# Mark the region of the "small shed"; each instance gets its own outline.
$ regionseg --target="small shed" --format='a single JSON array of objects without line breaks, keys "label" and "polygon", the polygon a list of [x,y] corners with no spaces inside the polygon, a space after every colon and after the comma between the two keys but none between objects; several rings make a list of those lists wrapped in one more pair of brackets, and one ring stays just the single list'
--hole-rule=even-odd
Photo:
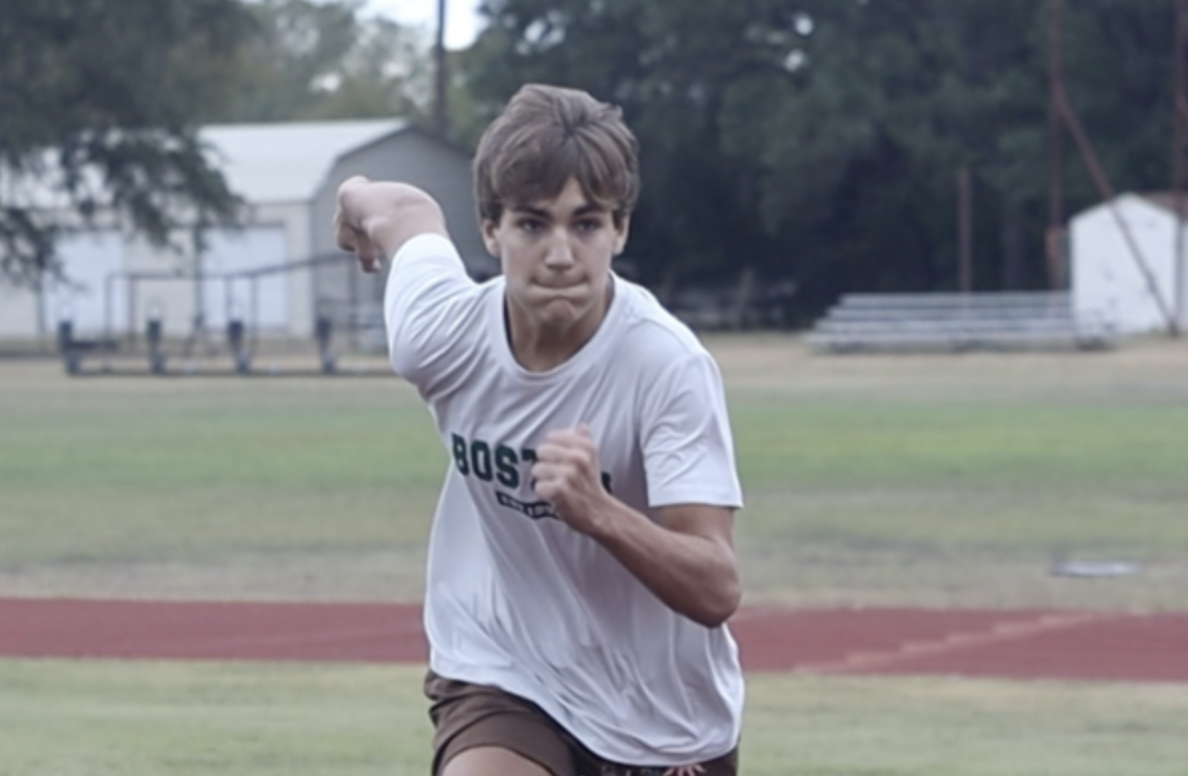
[{"label": "small shed", "polygon": [[469,155],[398,119],[371,120],[206,126],[199,135],[210,149],[212,163],[222,171],[232,191],[244,199],[249,209],[242,229],[211,229],[202,255],[184,255],[152,247],[110,221],[68,232],[57,246],[67,282],[47,282],[36,291],[8,288],[0,279],[0,339],[30,339],[52,333],[60,320],[69,319],[80,336],[114,336],[143,329],[149,319],[160,319],[167,336],[188,336],[200,327],[216,335],[234,317],[263,335],[309,337],[320,314],[349,315],[348,307],[374,304],[382,296],[382,279],[365,276],[337,249],[331,224],[336,187],[350,175],[403,180],[424,188],[441,202],[457,245],[476,275],[495,271],[482,243],[475,216]]},{"label": "small shed", "polygon": [[[1172,315],[1182,329],[1188,326],[1188,269],[1183,255],[1176,257],[1177,245],[1188,254],[1188,237],[1183,219],[1176,216],[1173,196],[1166,194],[1146,194],[1124,193],[1109,203],[1102,203],[1075,216],[1070,227],[1071,285],[1074,309],[1079,317],[1099,317],[1111,323],[1118,334],[1139,334],[1167,329],[1167,314]],[[1130,245],[1131,239],[1146,268],[1145,272]]]}]

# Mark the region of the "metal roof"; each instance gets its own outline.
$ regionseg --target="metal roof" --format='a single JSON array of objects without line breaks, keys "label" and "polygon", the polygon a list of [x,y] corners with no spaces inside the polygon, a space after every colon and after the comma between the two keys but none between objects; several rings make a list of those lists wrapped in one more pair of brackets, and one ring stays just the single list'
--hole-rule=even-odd
[{"label": "metal roof", "polygon": [[395,119],[374,119],[368,120],[217,125],[205,126],[198,135],[210,148],[209,159],[223,174],[230,188],[252,205],[311,200],[336,160],[346,153],[379,139],[405,130],[409,126],[406,121]]},{"label": "metal roof", "polygon": [[[343,155],[377,140],[406,130],[410,126],[407,121],[395,119],[220,125],[210,125],[199,130],[199,137],[207,146],[207,160],[223,174],[230,189],[252,205],[311,201],[336,160]],[[69,207],[70,203],[64,192],[63,176],[53,151],[44,152],[44,169],[33,173],[16,173],[0,164],[0,201],[9,206],[51,209]],[[92,190],[103,189],[98,169],[92,167],[81,172]]]},{"label": "metal roof", "polygon": [[[1177,195],[1173,192],[1162,192],[1157,192],[1143,193],[1138,195],[1144,200],[1173,214],[1176,214],[1177,204]],[[1180,204],[1180,213],[1181,217],[1188,216],[1188,195]]]}]

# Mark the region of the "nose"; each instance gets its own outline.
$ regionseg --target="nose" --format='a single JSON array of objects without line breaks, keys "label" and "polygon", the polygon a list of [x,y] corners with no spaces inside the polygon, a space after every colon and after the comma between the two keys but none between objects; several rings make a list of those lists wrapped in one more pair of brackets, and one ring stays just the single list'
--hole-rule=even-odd
[{"label": "nose", "polygon": [[574,255],[567,235],[563,231],[559,230],[552,235],[549,242],[545,259],[545,265],[551,269],[563,270],[573,265],[574,261]]}]

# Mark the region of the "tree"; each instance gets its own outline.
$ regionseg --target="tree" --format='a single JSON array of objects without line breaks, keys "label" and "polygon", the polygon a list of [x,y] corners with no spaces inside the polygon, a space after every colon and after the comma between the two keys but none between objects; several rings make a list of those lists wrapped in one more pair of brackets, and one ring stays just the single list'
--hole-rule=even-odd
[{"label": "tree", "polygon": [[167,244],[174,229],[234,222],[238,204],[219,174],[208,164],[196,133],[196,118],[224,97],[226,59],[251,31],[251,18],[235,0],[7,0],[0,7],[0,272],[14,283],[33,284],[54,267],[53,244],[62,225],[46,200],[66,206],[80,220],[92,223],[101,213],[113,216],[159,245]]},{"label": "tree", "polygon": [[211,122],[264,122],[398,116],[424,124],[429,114],[432,76],[428,42],[418,31],[383,18],[360,18],[358,0],[339,2],[313,2],[309,0],[259,0],[248,6],[257,20],[258,34],[246,41],[229,65],[235,72],[230,99],[206,117]]},{"label": "tree", "polygon": [[[1021,0],[698,0],[486,0],[487,27],[465,64],[477,107],[491,114],[524,82],[537,80],[575,86],[622,105],[642,144],[644,185],[630,245],[646,283],[663,286],[671,281],[719,283],[752,272],[769,280],[792,277],[798,285],[796,316],[809,319],[847,290],[919,291],[953,289],[957,279],[956,172],[968,166],[975,180],[975,288],[1038,288],[1047,281],[1043,256],[1048,184],[1047,76],[1049,3]],[[1068,92],[1119,189],[1161,187],[1167,181],[1171,94],[1171,1],[1070,0],[1066,33]],[[1070,153],[1067,185],[1068,213],[1095,201],[1097,194]]]},{"label": "tree", "polygon": [[642,145],[643,196],[633,222],[630,250],[645,282],[664,287],[682,279],[706,279],[762,263],[773,251],[757,210],[753,168],[726,155],[722,137],[723,88],[739,73],[760,66],[755,49],[739,45],[755,9],[753,2],[674,3],[619,0],[545,2],[541,0],[509,0],[487,3],[488,25],[474,49],[485,56],[470,64],[472,86],[482,104],[495,107],[525,81],[542,81],[577,86],[622,106]]}]

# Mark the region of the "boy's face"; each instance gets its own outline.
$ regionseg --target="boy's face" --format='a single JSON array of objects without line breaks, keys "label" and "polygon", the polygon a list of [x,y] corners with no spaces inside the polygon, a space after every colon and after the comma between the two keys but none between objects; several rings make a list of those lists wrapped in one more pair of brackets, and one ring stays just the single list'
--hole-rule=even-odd
[{"label": "boy's face", "polygon": [[562,331],[583,324],[598,325],[605,310],[611,261],[625,246],[629,223],[625,216],[617,225],[611,211],[590,201],[577,181],[571,178],[553,200],[519,204],[505,208],[498,222],[486,221],[483,225],[484,240],[489,251],[500,259],[505,277],[510,315],[535,329]]}]

